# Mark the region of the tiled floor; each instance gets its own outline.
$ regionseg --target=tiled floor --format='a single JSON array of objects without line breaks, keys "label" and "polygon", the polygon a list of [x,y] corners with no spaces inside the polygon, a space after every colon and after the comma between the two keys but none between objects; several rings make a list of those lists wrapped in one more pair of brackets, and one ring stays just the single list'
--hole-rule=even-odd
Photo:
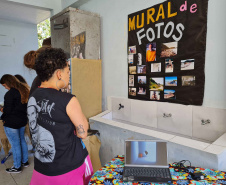
[{"label": "tiled floor", "polygon": [[[23,168],[21,173],[17,174],[12,174],[6,173],[5,169],[13,166],[13,158],[11,155],[10,158],[4,163],[6,164],[0,164],[0,185],[29,185],[32,174],[34,167],[34,157],[31,155],[29,155],[29,160],[30,166],[26,168]],[[1,159],[5,156],[0,156],[0,160]]]}]

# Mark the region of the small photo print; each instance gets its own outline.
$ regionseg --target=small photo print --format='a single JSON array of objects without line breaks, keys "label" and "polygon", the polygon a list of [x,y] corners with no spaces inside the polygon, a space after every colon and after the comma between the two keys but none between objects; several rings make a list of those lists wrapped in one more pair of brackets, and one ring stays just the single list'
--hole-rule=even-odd
[{"label": "small photo print", "polygon": [[160,91],[150,91],[150,99],[153,100],[160,100]]},{"label": "small photo print", "polygon": [[129,74],[136,74],[136,66],[130,66],[129,69]]},{"label": "small photo print", "polygon": [[130,46],[129,49],[129,54],[136,54],[136,46]]},{"label": "small photo print", "polygon": [[189,59],[185,60],[181,60],[181,70],[194,70],[194,67],[195,59]]},{"label": "small photo print", "polygon": [[161,72],[161,62],[157,63],[152,63],[151,66],[151,72]]},{"label": "small photo print", "polygon": [[136,66],[138,67],[137,72],[139,74],[146,74],[146,65],[142,65],[140,66]]},{"label": "small photo print", "polygon": [[150,78],[150,90],[161,91],[163,91],[163,88],[164,78]]},{"label": "small photo print", "polygon": [[134,55],[128,55],[128,62],[129,64],[133,64],[134,62]]},{"label": "small photo print", "polygon": [[138,64],[136,65],[142,65],[142,54],[140,53],[138,53]]},{"label": "small photo print", "polygon": [[136,96],[136,88],[129,88],[129,95],[134,96]]},{"label": "small photo print", "polygon": [[134,86],[134,75],[129,75],[129,86]]},{"label": "small photo print", "polygon": [[149,62],[156,61],[156,43],[154,42],[152,43],[150,43],[146,45],[146,62]]},{"label": "small photo print", "polygon": [[71,63],[71,59],[67,59],[68,64],[70,67]]},{"label": "small photo print", "polygon": [[182,76],[182,86],[195,86],[195,76]]},{"label": "small photo print", "polygon": [[136,94],[142,95],[146,95],[146,89],[143,87],[139,87],[138,93]]},{"label": "small photo print", "polygon": [[176,42],[170,42],[168,43],[162,43],[161,49],[161,53],[160,57],[172,57],[177,55],[178,43]]},{"label": "small photo print", "polygon": [[146,76],[138,76],[138,84],[146,84]]},{"label": "small photo print", "polygon": [[164,99],[176,99],[175,92],[175,90],[166,90],[165,88],[164,93]]},{"label": "small photo print", "polygon": [[165,77],[165,86],[177,86],[177,76],[173,76],[171,77]]},{"label": "small photo print", "polygon": [[165,73],[172,73],[174,69],[174,67],[173,60],[171,59],[165,59]]}]

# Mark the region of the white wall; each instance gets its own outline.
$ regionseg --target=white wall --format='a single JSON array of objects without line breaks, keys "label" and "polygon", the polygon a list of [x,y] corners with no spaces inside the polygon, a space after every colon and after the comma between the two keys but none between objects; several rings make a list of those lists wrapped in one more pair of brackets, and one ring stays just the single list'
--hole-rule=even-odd
[{"label": "white wall", "polygon": [[[141,0],[93,0],[81,6],[80,9],[98,13],[100,14],[102,20],[101,25],[101,58],[103,62],[103,108],[106,109],[107,96],[114,96],[127,97],[128,84],[127,61],[127,15],[152,6],[156,4],[164,2],[164,0],[157,0],[153,1]],[[202,106],[221,108],[226,108],[226,64],[225,60],[226,56],[226,23],[225,21],[226,13],[225,9],[226,5],[226,0],[209,0],[207,41],[206,56],[206,63],[205,72],[206,76],[204,102]]]},{"label": "white wall", "polygon": [[[4,38],[1,36],[0,37],[0,78],[5,74],[13,74],[11,75],[19,74],[23,76],[30,86],[36,74],[34,71],[30,71],[24,66],[23,62],[23,58],[26,53],[31,50],[36,50],[38,49],[37,26],[38,25],[32,24],[18,23],[12,21],[0,20],[0,35],[6,35]],[[5,87],[0,86],[0,101],[1,103],[4,99],[4,95],[7,91],[3,88]],[[12,46],[1,46],[4,43]]]}]

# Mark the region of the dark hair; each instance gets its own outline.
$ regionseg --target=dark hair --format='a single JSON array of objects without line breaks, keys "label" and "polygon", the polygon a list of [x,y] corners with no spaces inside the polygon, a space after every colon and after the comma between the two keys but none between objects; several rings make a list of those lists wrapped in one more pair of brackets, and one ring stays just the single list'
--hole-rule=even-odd
[{"label": "dark hair", "polygon": [[44,39],[42,45],[43,46],[47,46],[51,47],[51,37]]},{"label": "dark hair", "polygon": [[30,51],[26,54],[24,56],[24,64],[27,68],[32,69],[34,69],[35,61],[35,60],[37,56],[37,55],[36,51],[32,51],[34,50]]},{"label": "dark hair", "polygon": [[31,69],[35,69],[35,61],[38,55],[42,52],[47,48],[50,48],[51,46],[51,37],[44,39],[42,45],[43,46],[36,51],[32,50],[25,54],[24,57],[24,64],[27,68]]},{"label": "dark hair", "polygon": [[21,83],[23,83],[27,84],[26,79],[25,81],[24,77],[20,76],[22,75],[17,74],[13,76],[15,76]]},{"label": "dark hair", "polygon": [[21,97],[21,103],[23,104],[28,102],[29,94],[30,92],[28,86],[26,84],[22,83],[14,76],[9,74],[5,74],[5,76],[4,74],[0,80],[1,85],[2,84],[6,84],[9,88],[13,88],[17,89],[20,93]]},{"label": "dark hair", "polygon": [[54,72],[58,69],[64,69],[67,65],[67,59],[66,55],[62,49],[58,48],[48,48],[39,54],[35,62],[35,69],[37,74],[42,82],[47,81],[51,78]]}]

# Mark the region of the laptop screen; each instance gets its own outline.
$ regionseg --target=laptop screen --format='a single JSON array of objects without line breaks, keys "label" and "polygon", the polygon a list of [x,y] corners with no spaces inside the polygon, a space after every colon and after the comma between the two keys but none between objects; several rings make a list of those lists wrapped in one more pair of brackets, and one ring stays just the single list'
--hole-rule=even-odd
[{"label": "laptop screen", "polygon": [[158,141],[125,141],[125,165],[128,166],[152,166],[150,167],[159,166],[168,166],[167,157],[167,144],[166,142]]}]

